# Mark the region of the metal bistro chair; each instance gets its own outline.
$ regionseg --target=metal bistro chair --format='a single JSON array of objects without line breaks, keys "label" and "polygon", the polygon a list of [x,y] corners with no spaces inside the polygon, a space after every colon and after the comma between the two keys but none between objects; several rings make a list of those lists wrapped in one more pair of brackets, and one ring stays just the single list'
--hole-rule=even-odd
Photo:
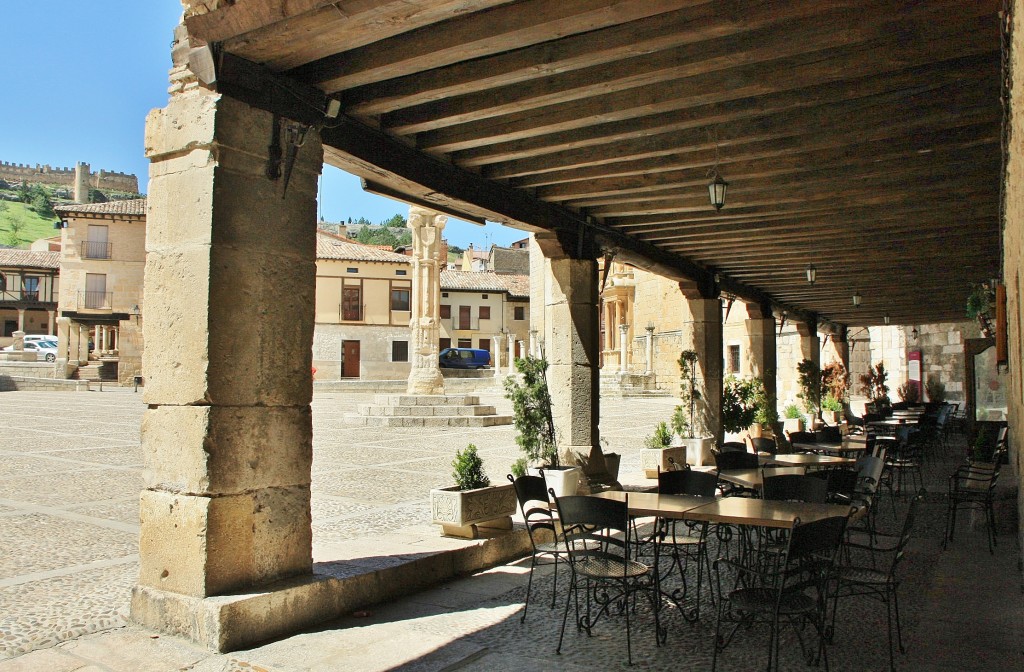
[{"label": "metal bistro chair", "polygon": [[[727,452],[714,455],[717,471],[737,469],[755,469],[759,467],[759,460],[757,454],[746,452]],[[724,496],[753,496],[758,494],[754,491],[728,482],[719,478],[719,487]]]},{"label": "metal bistro chair", "polygon": [[747,452],[747,447],[743,442],[733,441],[724,441],[718,448],[718,453],[737,452]]},{"label": "metal bistro chair", "polygon": [[[788,541],[775,566],[767,569],[749,567],[725,558],[717,559],[713,565],[718,596],[718,610],[712,671],[716,670],[718,654],[725,649],[742,626],[759,623],[769,625],[768,671],[780,669],[779,654],[779,629],[785,622],[795,627],[804,657],[810,662],[823,658],[828,671],[825,629],[827,588],[848,520],[846,516],[828,518],[804,524],[797,520],[790,532]],[[801,634],[803,625],[810,623],[818,637],[817,651],[810,656]],[[723,626],[733,626],[727,635],[723,633]],[[723,594],[723,585],[734,587]]]},{"label": "metal bistro chair", "polygon": [[792,432],[787,432],[787,437],[794,450],[799,450],[802,452],[807,452],[807,449],[800,449],[796,448],[795,444],[813,444],[817,443],[817,437],[814,432],[800,431],[796,431]]},{"label": "metal bistro chair", "polygon": [[[568,558],[564,545],[559,539],[557,522],[551,511],[545,480],[538,476],[525,475],[515,479],[510,473],[507,477],[513,484],[533,550],[527,589],[521,623],[525,622],[530,600],[534,570],[540,560],[546,560],[545,564],[554,564],[551,609],[555,606],[557,590],[558,566],[560,562],[567,562]],[[550,541],[546,539],[547,535],[551,537]]]},{"label": "metal bistro chair", "polygon": [[[566,596],[562,626],[556,651],[560,654],[571,601],[575,597],[577,626],[589,634],[600,618],[610,613],[613,606],[617,606],[625,619],[627,659],[631,666],[631,614],[635,609],[636,593],[645,593],[650,601],[654,619],[656,645],[660,646],[666,637],[659,620],[660,595],[657,575],[648,565],[634,559],[630,539],[630,525],[628,511],[628,495],[625,502],[585,496],[555,497],[559,517],[565,527],[564,540],[572,571],[570,588]],[[584,593],[585,613],[580,615],[580,593]]]},{"label": "metal bistro chair", "polygon": [[810,502],[808,503],[826,503],[828,495],[827,481],[812,475],[789,474],[771,475],[767,470],[763,476],[762,498],[766,500]]},{"label": "metal bistro chair", "polygon": [[994,493],[1005,451],[1005,444],[995,451],[992,463],[976,462],[960,466],[949,478],[947,518],[943,544],[943,549],[953,540],[956,523],[957,510],[963,508],[976,508],[982,510],[985,516],[988,542],[990,553],[994,553],[994,548],[997,543],[995,529],[994,504]]},{"label": "metal bistro chair", "polygon": [[[840,597],[869,596],[885,602],[887,611],[887,627],[890,670],[895,672],[893,642],[893,623],[895,619],[896,641],[901,653],[905,653],[902,637],[899,613],[897,569],[903,557],[913,529],[918,508],[927,493],[922,489],[911,501],[900,534],[889,534],[871,531],[870,546],[848,541],[844,546],[844,551],[865,554],[870,558],[870,567],[849,563],[843,564],[836,568],[833,592],[832,621],[828,633],[830,641],[834,634],[838,601]],[[887,568],[876,568],[878,556],[891,555],[891,559]],[[876,542],[888,539],[892,542],[889,546],[879,546]]]},{"label": "metal bistro chair", "polygon": [[767,437],[749,437],[747,439],[750,443],[754,453],[761,454],[775,455],[778,451],[778,447],[775,440]]},{"label": "metal bistro chair", "polygon": [[[686,615],[689,620],[699,620],[700,593],[703,580],[703,571],[706,567],[709,577],[711,572],[710,561],[707,551],[708,523],[699,524],[669,519],[659,519],[657,524],[658,536],[662,544],[662,548],[668,547],[671,551],[672,563],[679,571],[682,581],[682,597],[688,593],[685,567],[691,558],[697,562],[697,591],[692,616]],[[659,473],[658,494],[699,496],[713,498],[716,494],[718,478],[712,473],[690,470]],[[678,602],[679,595],[674,593],[673,598]],[[679,526],[686,528],[680,532]]]}]

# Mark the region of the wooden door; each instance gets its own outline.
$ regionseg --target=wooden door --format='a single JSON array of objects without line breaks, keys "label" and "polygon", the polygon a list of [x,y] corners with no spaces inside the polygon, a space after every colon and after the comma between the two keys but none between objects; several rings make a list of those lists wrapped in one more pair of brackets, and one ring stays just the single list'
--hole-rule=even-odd
[{"label": "wooden door", "polygon": [[360,341],[356,340],[345,340],[343,343],[343,366],[342,377],[351,378],[358,378],[360,375]]},{"label": "wooden door", "polygon": [[459,306],[459,330],[467,330],[471,329],[471,306]]}]

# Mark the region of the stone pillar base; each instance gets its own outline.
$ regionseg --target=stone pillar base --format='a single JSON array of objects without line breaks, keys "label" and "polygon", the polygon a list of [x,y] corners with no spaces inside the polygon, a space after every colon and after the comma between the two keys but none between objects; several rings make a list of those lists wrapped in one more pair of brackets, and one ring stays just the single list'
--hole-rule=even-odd
[{"label": "stone pillar base", "polygon": [[317,623],[337,617],[344,606],[338,578],[316,575],[277,582],[239,594],[199,598],[138,585],[134,587],[131,600],[131,619],[142,626],[189,639],[212,650],[223,652],[238,650],[268,639],[293,633]]}]

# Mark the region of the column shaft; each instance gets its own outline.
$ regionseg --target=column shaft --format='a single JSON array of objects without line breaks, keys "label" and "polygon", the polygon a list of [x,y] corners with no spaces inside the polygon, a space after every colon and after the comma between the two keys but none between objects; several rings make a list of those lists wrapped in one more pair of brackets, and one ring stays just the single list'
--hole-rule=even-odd
[{"label": "column shaft", "polygon": [[724,439],[720,416],[723,384],[723,372],[722,309],[720,299],[687,299],[692,319],[691,323],[693,348],[698,355],[699,378],[703,381],[704,397],[698,405],[701,425],[707,434],[714,437],[719,443]]}]

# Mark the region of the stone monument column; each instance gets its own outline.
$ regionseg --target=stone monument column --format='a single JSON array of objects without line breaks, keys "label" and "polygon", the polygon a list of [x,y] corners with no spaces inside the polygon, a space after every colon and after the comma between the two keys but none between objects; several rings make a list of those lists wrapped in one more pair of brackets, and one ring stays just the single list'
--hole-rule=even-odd
[{"label": "stone monument column", "polygon": [[515,353],[515,334],[511,332],[507,334],[507,359],[509,374],[516,373],[514,351]]},{"label": "stone monument column", "polygon": [[654,332],[655,328],[653,324],[649,324],[646,328],[645,374],[649,375],[653,373],[653,350]]},{"label": "stone monument column", "polygon": [[619,328],[620,373],[624,374],[628,372],[628,362],[627,341],[629,324],[621,323]]},{"label": "stone monument column", "polygon": [[413,256],[412,310],[410,325],[413,353],[407,390],[408,394],[429,395],[444,395],[444,382],[438,363],[440,323],[440,272],[443,267],[441,238],[447,219],[445,215],[417,206],[410,206],[408,224],[412,232]]},{"label": "stone monument column", "polygon": [[[131,618],[142,625],[184,636],[219,651],[234,650],[334,616],[328,578],[313,575],[310,494],[312,453],[311,364],[315,286],[316,187],[324,159],[318,133],[200,86],[187,70],[188,35],[178,27],[168,106],[148,114],[144,148],[150,163],[146,241],[144,351],[145,404],[141,438],[144,466],[140,510],[139,574],[131,599]],[[267,142],[303,133],[287,186],[267,168],[276,159]]]}]

